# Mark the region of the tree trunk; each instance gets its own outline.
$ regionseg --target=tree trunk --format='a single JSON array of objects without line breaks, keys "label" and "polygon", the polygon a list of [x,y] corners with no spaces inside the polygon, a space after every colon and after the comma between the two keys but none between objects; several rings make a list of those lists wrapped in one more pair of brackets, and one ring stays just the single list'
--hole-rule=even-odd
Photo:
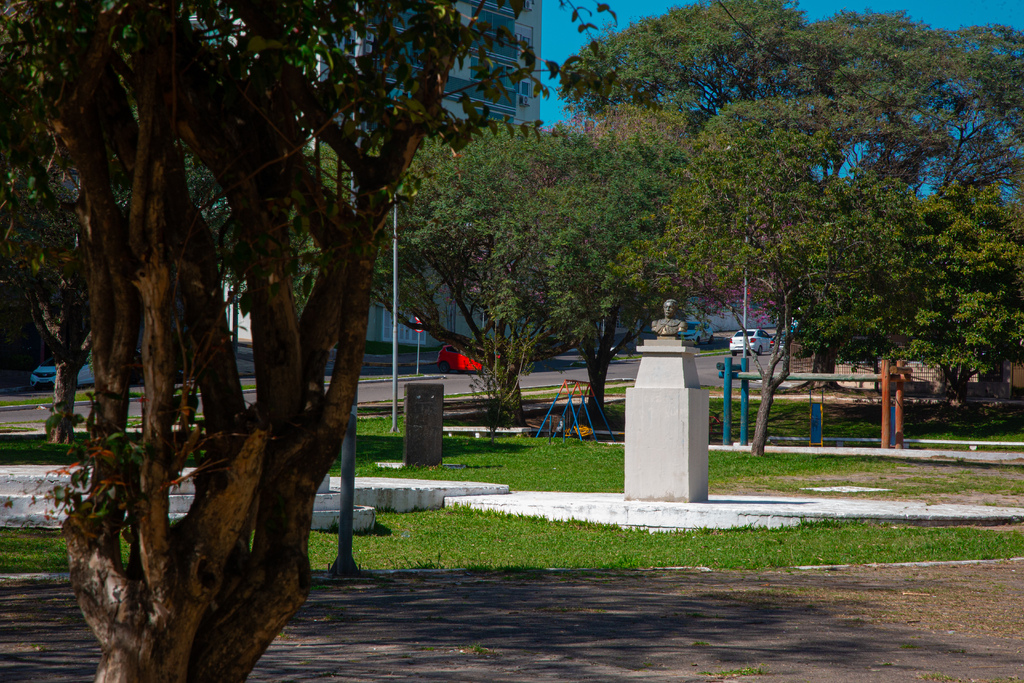
[{"label": "tree trunk", "polygon": [[815,351],[812,358],[812,372],[817,373],[834,373],[839,350],[838,347],[831,346],[826,348]]},{"label": "tree trunk", "polygon": [[[276,62],[254,80],[222,70],[208,42],[183,38],[194,22],[187,11],[155,14],[144,4],[97,10],[59,49],[71,51],[74,70],[52,69],[59,100],[47,108],[46,136],[56,136],[79,175],[79,250],[89,295],[96,394],[86,443],[76,445],[79,463],[63,526],[73,590],[102,651],[97,681],[218,683],[243,681],[308,595],[311,581],[308,546],[315,492],[336,458],[347,426],[362,361],[374,261],[395,194],[423,137],[442,130],[445,81],[457,57],[454,52],[424,52],[417,64],[424,74],[413,115],[400,113],[381,131],[394,133],[369,152],[336,121],[337,105],[316,99],[321,82],[306,79],[300,67]],[[243,279],[251,307],[258,400],[249,406],[244,398],[225,314],[225,282]],[[231,227],[216,230],[205,219],[206,200],[191,197],[185,154],[215,176]],[[355,185],[324,183],[303,153],[311,139],[321,135],[331,144]],[[271,39],[291,34],[292,19],[267,4],[240,8],[246,28]],[[128,429],[129,379],[140,349],[147,407],[140,430]],[[188,477],[195,488],[192,505],[181,519],[171,514],[169,491]],[[301,262],[310,264],[311,298],[300,315],[295,303],[293,276]],[[109,41],[124,26],[145,24],[146,37],[127,47]],[[299,233],[312,240],[322,257],[304,261],[291,246]],[[437,16],[447,36],[461,35],[458,16]],[[323,382],[328,353],[336,345],[338,352],[329,387]],[[190,398],[201,392],[204,414],[198,421]],[[185,370],[181,391],[174,384],[179,359]],[[122,559],[121,540],[128,542],[128,561]],[[224,245],[225,232],[238,243]]]},{"label": "tree trunk", "polygon": [[73,413],[76,393],[79,368],[68,361],[55,358],[56,372],[54,384],[54,399],[53,408],[54,414],[64,414],[65,416],[55,423],[49,435],[49,442],[59,444],[71,444],[74,440],[73,421],[71,417]]},{"label": "tree trunk", "polygon": [[513,424],[517,427],[527,427],[526,417],[523,405],[522,393],[518,373],[516,371],[514,381],[509,392],[510,400],[509,400],[512,413],[512,418]]},{"label": "tree trunk", "polygon": [[619,352],[639,336],[639,328],[628,331],[616,344],[615,339],[615,331],[618,324],[619,308],[616,307],[606,315],[599,326],[595,325],[593,338],[579,342],[578,348],[585,361],[592,393],[590,409],[603,411],[605,403],[606,385],[610,364]]},{"label": "tree trunk", "polygon": [[783,300],[783,317],[780,338],[783,342],[775,345],[770,355],[768,365],[759,369],[762,378],[761,401],[757,414],[753,439],[751,443],[751,455],[762,456],[767,442],[768,422],[775,392],[789,375],[792,352],[792,335],[790,331],[791,320],[790,297],[786,295]]},{"label": "tree trunk", "polygon": [[964,406],[967,401],[968,385],[972,377],[976,374],[973,368],[961,365],[955,366],[941,366],[945,382],[945,393],[947,402],[951,407],[958,408]]},{"label": "tree trunk", "polygon": [[589,379],[592,393],[590,410],[603,410],[605,402],[605,388],[609,366],[609,361],[603,361],[599,355],[594,363],[587,362],[588,379]]},{"label": "tree trunk", "polygon": [[[817,373],[835,373],[836,369],[836,361],[838,356],[839,348],[835,346],[831,346],[823,349],[819,349],[814,352],[812,359],[812,372]],[[830,381],[816,381],[811,383],[812,387],[819,389],[825,388],[830,389],[839,389],[838,383]]]}]

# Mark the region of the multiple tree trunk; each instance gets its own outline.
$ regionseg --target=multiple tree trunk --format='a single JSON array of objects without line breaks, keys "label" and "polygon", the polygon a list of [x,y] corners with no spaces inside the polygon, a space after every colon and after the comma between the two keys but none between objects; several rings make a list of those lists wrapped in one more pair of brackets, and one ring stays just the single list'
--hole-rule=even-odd
[{"label": "multiple tree trunk", "polygon": [[[123,29],[117,12],[100,13],[90,45],[80,54],[78,75],[66,81],[51,124],[78,172],[81,183],[76,209],[91,315],[96,397],[84,457],[88,478],[63,527],[75,595],[102,647],[98,681],[241,681],[305,599],[311,585],[307,546],[316,489],[339,453],[362,361],[373,266],[390,201],[379,200],[398,184],[427,129],[406,118],[388,144],[371,155],[340,134],[334,112],[320,106],[311,85],[295,67],[282,65],[279,83],[234,82],[177,23],[148,38],[129,56],[112,48],[106,36]],[[251,406],[244,399],[226,318],[224,235],[234,229],[236,273],[250,296],[257,394]],[[292,292],[296,258],[290,242],[295,217],[302,218],[321,253],[305,312],[299,315]],[[217,177],[232,216],[228,227],[215,228],[204,218],[205,198],[190,197],[186,168],[191,157]],[[454,59],[450,51],[434,60],[423,58],[419,116],[440,116],[445,79]],[[350,197],[348,182],[311,165],[304,155],[311,129],[321,131],[348,165],[359,193]],[[140,354],[146,405],[138,438],[128,426],[129,384]],[[186,517],[172,525],[167,491],[185,477],[195,485],[194,501]],[[275,27],[255,4],[239,5],[250,26],[273,38]],[[323,381],[329,351],[338,349],[329,387]],[[74,378],[58,377],[58,393],[74,392]],[[130,203],[120,202],[115,192],[121,182],[130,186]],[[203,416],[195,415],[195,395],[202,395]],[[122,563],[121,541],[129,543],[129,560]]]}]

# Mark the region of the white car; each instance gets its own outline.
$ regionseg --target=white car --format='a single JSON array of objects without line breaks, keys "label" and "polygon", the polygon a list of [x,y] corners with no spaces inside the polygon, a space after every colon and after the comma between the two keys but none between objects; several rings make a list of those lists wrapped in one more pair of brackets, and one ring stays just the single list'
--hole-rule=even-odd
[{"label": "white car", "polygon": [[[753,354],[759,355],[770,351],[771,343],[771,338],[765,330],[761,329],[748,329],[746,333],[748,338],[749,348]],[[744,354],[744,335],[743,330],[739,330],[730,338],[730,351],[733,356]]]},{"label": "white car", "polygon": [[[54,385],[56,374],[55,360],[52,358],[47,359],[33,371],[30,377],[30,383],[33,388],[42,385]],[[90,364],[86,363],[81,369],[78,375],[78,386],[94,385],[95,381]]]},{"label": "white car", "polygon": [[681,335],[684,340],[693,342],[697,345],[704,343],[709,343],[713,340],[714,334],[712,329],[708,323],[700,321],[687,321],[685,330]]}]

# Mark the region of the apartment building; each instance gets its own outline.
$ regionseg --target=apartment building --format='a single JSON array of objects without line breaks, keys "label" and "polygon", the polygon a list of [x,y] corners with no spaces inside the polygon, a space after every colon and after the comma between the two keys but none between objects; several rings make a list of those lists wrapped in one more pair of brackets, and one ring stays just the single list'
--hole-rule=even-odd
[{"label": "apartment building", "polygon": [[[524,82],[514,85],[509,81],[505,83],[510,94],[509,98],[493,103],[474,91],[472,77],[473,59],[449,74],[446,108],[455,113],[461,113],[462,109],[458,102],[462,92],[468,93],[472,99],[489,105],[493,115],[497,117],[511,116],[516,124],[537,120],[540,116],[539,98],[533,95],[532,83]],[[493,0],[486,0],[480,17],[493,27],[504,26],[522,41],[528,42],[538,55],[541,42],[542,17],[542,0],[523,0],[523,10],[517,18],[508,3],[501,7]],[[381,306],[375,304],[371,306],[366,340],[391,342],[393,325],[390,313]],[[518,50],[515,46],[496,47],[490,56],[499,62],[504,62],[515,68],[520,58]],[[398,327],[398,342],[405,344],[417,344],[417,332],[400,323]],[[461,12],[468,16],[476,9],[477,3],[460,0],[457,4]],[[465,324],[453,309],[449,316],[449,329],[457,330]],[[425,345],[434,345],[436,341],[424,333],[419,340]]]}]

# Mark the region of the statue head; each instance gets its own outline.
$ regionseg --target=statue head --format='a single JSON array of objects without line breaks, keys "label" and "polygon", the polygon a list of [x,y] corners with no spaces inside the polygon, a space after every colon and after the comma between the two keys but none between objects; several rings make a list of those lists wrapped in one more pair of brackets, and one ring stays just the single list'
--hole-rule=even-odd
[{"label": "statue head", "polygon": [[670,319],[674,318],[677,310],[677,301],[673,299],[669,299],[664,302],[663,308],[665,319]]}]

